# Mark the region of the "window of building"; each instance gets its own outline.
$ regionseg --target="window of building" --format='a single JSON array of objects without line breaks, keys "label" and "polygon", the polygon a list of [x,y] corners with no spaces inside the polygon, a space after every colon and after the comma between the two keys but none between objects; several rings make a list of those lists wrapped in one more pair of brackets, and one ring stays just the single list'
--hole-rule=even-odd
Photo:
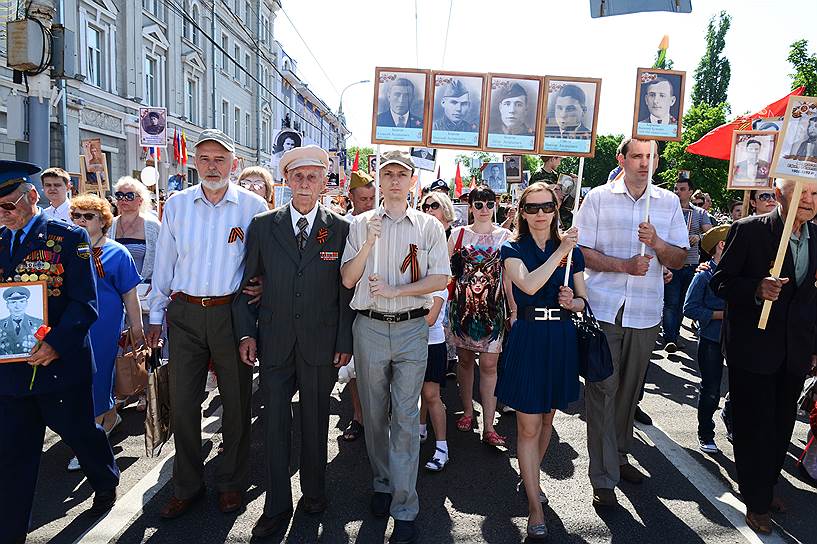
[{"label": "window of building", "polygon": [[248,0],[246,3],[245,20],[248,24],[252,23],[254,20],[254,18],[252,14],[254,10],[253,10],[251,2]]},{"label": "window of building", "polygon": [[241,57],[241,50],[240,45],[236,44],[234,47],[234,56],[233,54],[234,62],[234,77],[236,81],[241,81],[241,76],[242,68],[239,64]]},{"label": "window of building", "polygon": [[268,45],[269,35],[269,18],[265,15],[261,15],[261,40],[263,44]]},{"label": "window of building", "polygon": [[188,77],[185,84],[185,115],[190,123],[195,124],[199,123],[200,102],[199,95],[199,86],[198,81],[192,78]]},{"label": "window of building", "polygon": [[241,127],[241,110],[239,107],[235,107],[234,112],[234,127],[233,136],[236,142],[237,143],[241,143],[241,134],[242,136]]},{"label": "window of building", "polygon": [[102,30],[89,24],[87,28],[86,36],[87,50],[87,69],[88,83],[97,87],[103,88],[105,81],[105,68],[104,43],[104,34]]},{"label": "window of building", "polygon": [[269,117],[266,115],[263,116],[261,129],[262,131],[262,148],[263,152],[269,152],[270,148],[270,139],[269,132],[270,134],[269,125]]},{"label": "window of building", "polygon": [[222,70],[228,71],[229,67],[229,38],[226,34],[222,34],[221,43],[222,62],[221,65]]},{"label": "window of building", "polygon": [[145,83],[143,104],[150,106],[159,106],[157,93],[158,77],[158,62],[156,58],[146,55],[144,61]]},{"label": "window of building", "polygon": [[200,47],[200,35],[199,31],[197,27],[200,23],[199,18],[199,8],[198,4],[193,4],[191,11],[191,17],[192,21],[190,23],[192,30],[191,32],[193,44]]},{"label": "window of building", "polygon": [[196,185],[199,183],[198,174],[197,170],[194,168],[188,168],[188,187],[191,186]]},{"label": "window of building", "polygon": [[251,129],[251,116],[249,112],[245,112],[245,145],[252,146]]},{"label": "window of building", "polygon": [[229,133],[229,102],[225,100],[222,101],[221,122],[221,130],[225,132],[225,133]]},{"label": "window of building", "polygon": [[183,5],[183,37],[188,40],[191,39],[191,33],[192,27],[188,19],[188,17],[191,11],[190,6],[189,0],[184,0]]},{"label": "window of building", "polygon": [[246,51],[244,59],[244,66],[245,70],[244,75],[244,83],[248,88],[251,84],[251,79],[250,75],[253,71],[253,68],[251,60],[251,54]]},{"label": "window of building", "polygon": [[143,9],[160,20],[164,20],[164,9],[163,0],[142,0]]}]

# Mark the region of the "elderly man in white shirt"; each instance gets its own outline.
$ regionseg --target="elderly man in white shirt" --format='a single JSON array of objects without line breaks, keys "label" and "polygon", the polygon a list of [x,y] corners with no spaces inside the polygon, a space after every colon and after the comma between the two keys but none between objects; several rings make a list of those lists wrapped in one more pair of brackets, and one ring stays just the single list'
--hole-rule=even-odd
[{"label": "elderly man in white shirt", "polygon": [[[644,475],[628,462],[635,409],[647,365],[657,337],[662,316],[664,285],[662,268],[680,268],[686,258],[689,240],[679,200],[673,193],[650,184],[649,159],[651,142],[627,138],[619,146],[617,159],[624,172],[623,177],[589,192],[573,223],[579,230],[579,245],[586,260],[587,289],[590,304],[605,333],[613,358],[614,374],[606,380],[587,384],[585,392],[588,432],[589,474],[593,489],[593,505],[612,506],[618,504],[614,489],[621,479],[631,483],[640,483]],[[650,198],[649,223],[644,221],[648,189]],[[641,244],[647,244],[645,257],[640,254]]]},{"label": "elderly man in white shirt", "polygon": [[68,188],[71,182],[70,175],[63,168],[51,167],[42,172],[41,179],[44,193],[51,205],[43,210],[44,215],[50,219],[56,219],[71,224],[72,222],[69,214],[70,210],[70,201],[68,198]]},{"label": "elderly man in white shirt", "polygon": [[164,519],[176,518],[187,511],[192,503],[204,496],[201,426],[201,404],[205,389],[208,361],[212,360],[219,379],[219,390],[223,406],[223,452],[216,476],[220,510],[224,513],[235,512],[241,508],[249,474],[250,415],[252,364],[241,363],[232,324],[231,303],[240,286],[244,269],[246,231],[253,217],[267,210],[267,204],[261,197],[230,182],[230,173],[237,165],[233,141],[221,131],[208,129],[202,132],[196,146],[195,164],[202,182],[178,193],[166,201],[157,245],[149,304],[150,318],[147,339],[151,347],[157,346],[166,312],[169,340],[172,423],[176,450],[173,473],[174,494],[159,514]]}]

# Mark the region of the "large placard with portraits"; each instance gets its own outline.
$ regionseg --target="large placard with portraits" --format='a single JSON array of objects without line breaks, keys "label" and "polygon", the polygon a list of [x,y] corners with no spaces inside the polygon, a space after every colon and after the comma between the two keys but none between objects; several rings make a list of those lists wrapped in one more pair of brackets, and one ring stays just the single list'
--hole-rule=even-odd
[{"label": "large placard with portraits", "polygon": [[374,99],[372,125],[372,142],[377,144],[422,145],[427,141],[427,103],[426,96],[429,86],[430,74],[428,70],[401,68],[383,68],[377,67],[375,76]]},{"label": "large placard with portraits", "polygon": [[681,141],[684,92],[685,88],[686,71],[663,70],[648,68],[638,68],[637,72],[632,137],[646,140]]},{"label": "large placard with portraits", "polygon": [[595,144],[598,116],[598,109],[601,87],[601,79],[593,78],[581,78],[558,76],[546,76],[544,86],[544,103],[542,109],[543,117],[541,122],[543,126],[542,135],[539,146],[539,152],[546,155],[593,157],[595,153]]},{"label": "large placard with portraits", "polygon": [[774,154],[774,159],[771,169],[771,177],[777,177],[810,182],[817,181],[817,97],[799,96],[791,96],[789,100],[778,146]]},{"label": "large placard with portraits", "polygon": [[481,143],[483,112],[483,100],[487,77],[483,74],[460,72],[433,72],[431,81],[433,86],[432,102],[430,108],[432,123],[429,141],[430,146],[442,148],[465,149],[480,149]]}]

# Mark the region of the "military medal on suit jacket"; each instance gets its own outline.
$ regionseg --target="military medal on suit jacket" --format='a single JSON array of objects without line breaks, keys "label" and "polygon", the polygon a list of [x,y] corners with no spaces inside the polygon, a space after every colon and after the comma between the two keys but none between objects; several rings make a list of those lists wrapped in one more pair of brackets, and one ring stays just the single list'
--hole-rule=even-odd
[{"label": "military medal on suit jacket", "polygon": [[[7,282],[34,282],[43,281],[47,283],[47,296],[60,296],[64,279],[64,270],[62,262],[62,248],[63,236],[48,233],[46,228],[46,232],[36,233],[37,239],[33,240],[33,245],[38,249],[28,250],[26,254],[13,270],[6,270],[0,269],[0,276]],[[11,238],[8,234],[4,233],[0,242],[0,251],[7,251],[6,237]]]}]

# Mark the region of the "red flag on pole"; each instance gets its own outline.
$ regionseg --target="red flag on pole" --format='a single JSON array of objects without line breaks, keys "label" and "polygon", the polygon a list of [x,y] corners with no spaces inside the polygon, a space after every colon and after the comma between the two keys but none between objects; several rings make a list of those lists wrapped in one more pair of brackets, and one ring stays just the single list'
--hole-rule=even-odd
[{"label": "red flag on pole", "polygon": [[174,127],[173,146],[173,160],[177,165],[180,161],[180,145],[178,131],[178,127]]},{"label": "red flag on pole", "polygon": [[686,147],[687,152],[723,160],[730,160],[732,135],[735,130],[751,130],[752,120],[769,117],[779,117],[785,115],[785,109],[790,96],[797,96],[803,94],[805,87],[801,86],[779,100],[752,114],[740,116],[733,121],[717,127],[710,131],[697,141]]},{"label": "red flag on pole", "polygon": [[182,130],[180,147],[182,167],[186,167],[188,159],[187,153],[186,142],[186,137],[185,132],[186,131]]},{"label": "red flag on pole", "polygon": [[457,165],[455,177],[455,197],[459,198],[462,195],[463,185],[462,179],[460,171],[460,165],[458,161]]},{"label": "red flag on pole", "polygon": [[357,150],[355,156],[352,167],[351,171],[353,172],[358,171],[359,167],[359,150]]}]

